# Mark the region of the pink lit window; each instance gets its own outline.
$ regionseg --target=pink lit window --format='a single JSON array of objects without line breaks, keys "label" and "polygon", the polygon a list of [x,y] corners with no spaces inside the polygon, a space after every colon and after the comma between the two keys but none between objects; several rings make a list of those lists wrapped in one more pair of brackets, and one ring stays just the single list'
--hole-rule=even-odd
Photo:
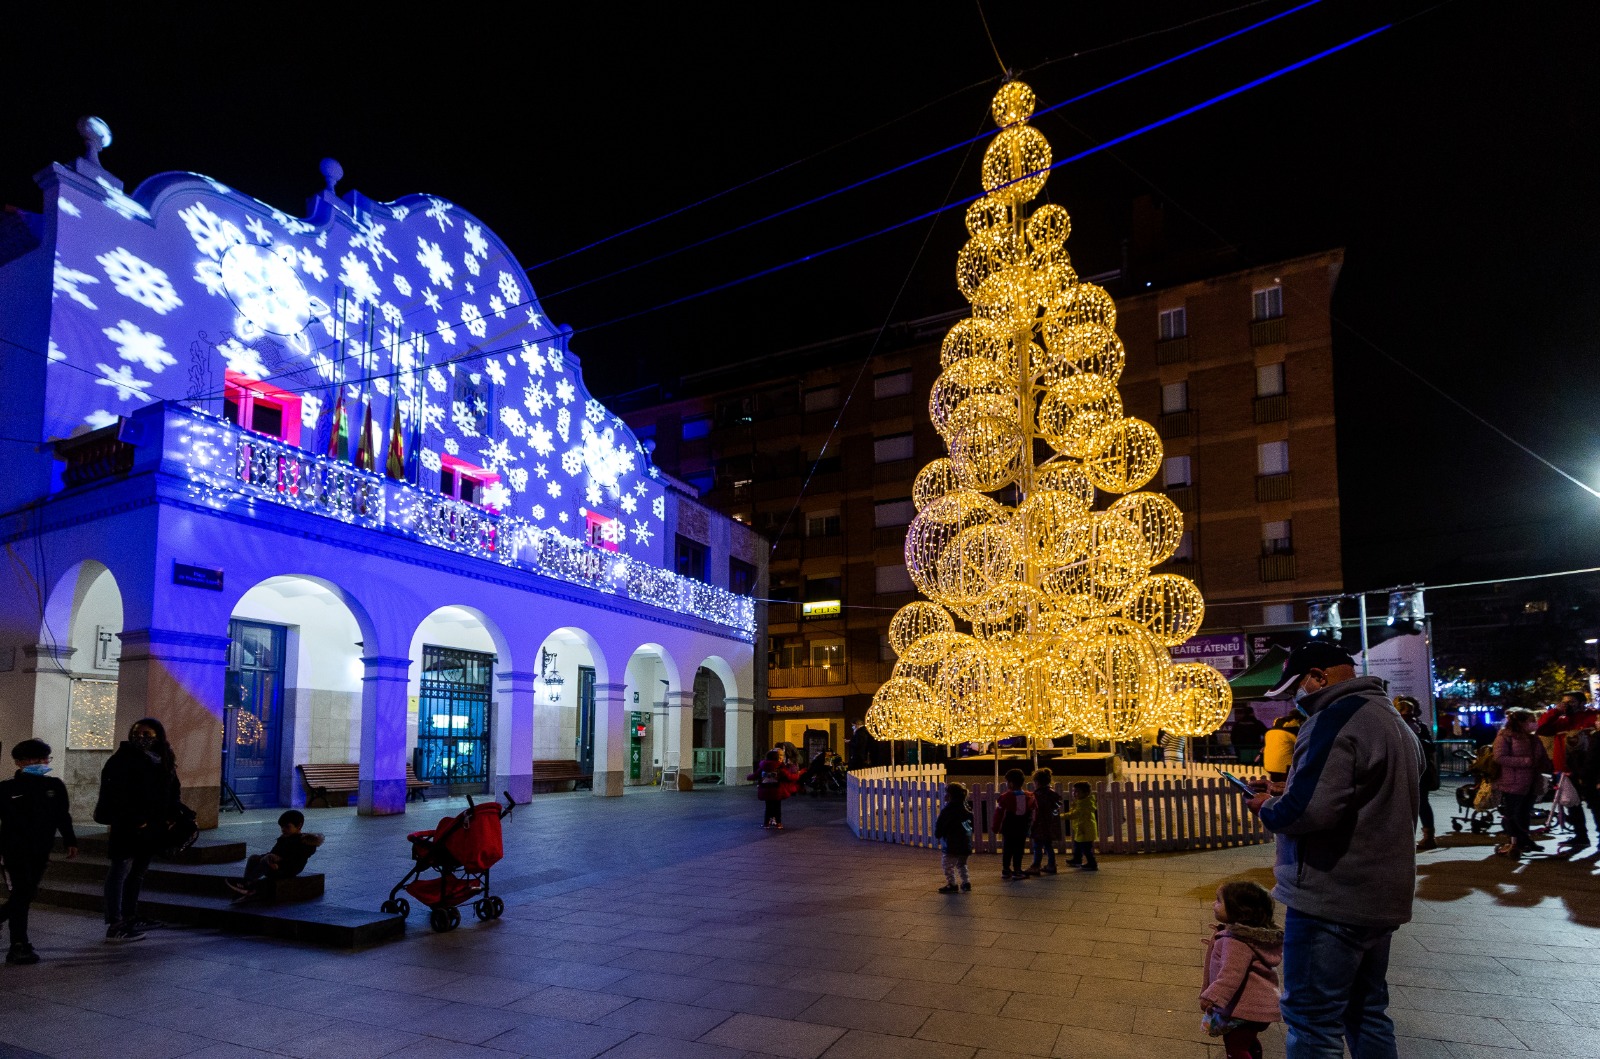
[{"label": "pink lit window", "polygon": [[482,497],[484,491],[489,485],[500,482],[500,476],[448,454],[441,454],[440,492],[452,498],[486,507]]},{"label": "pink lit window", "polygon": [[243,428],[277,438],[291,445],[299,445],[301,433],[301,399],[296,395],[264,381],[255,380],[229,369],[225,374],[225,393],[224,404],[226,417]]},{"label": "pink lit window", "polygon": [[585,513],[587,541],[592,545],[615,553],[620,550],[618,544],[613,540],[607,539],[605,527],[617,520],[594,511],[589,511]]}]

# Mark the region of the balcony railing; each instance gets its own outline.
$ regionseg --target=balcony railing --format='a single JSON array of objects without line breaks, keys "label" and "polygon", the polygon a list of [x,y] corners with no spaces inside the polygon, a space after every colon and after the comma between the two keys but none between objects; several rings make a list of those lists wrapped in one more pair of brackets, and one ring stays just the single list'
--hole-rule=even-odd
[{"label": "balcony railing", "polygon": [[1267,319],[1254,321],[1250,324],[1250,336],[1252,346],[1287,342],[1287,326],[1285,317],[1275,317]]},{"label": "balcony railing", "polygon": [[1180,336],[1169,339],[1158,341],[1156,345],[1156,356],[1158,364],[1166,365],[1187,360],[1189,356],[1189,345],[1187,336]]},{"label": "balcony railing", "polygon": [[1254,399],[1254,422],[1258,424],[1281,421],[1288,418],[1287,394],[1277,394],[1266,396],[1259,396]]},{"label": "balcony railing", "polygon": [[770,688],[794,688],[820,686],[841,685],[847,682],[847,667],[843,664],[828,666],[803,666],[770,668],[768,683]]},{"label": "balcony railing", "polygon": [[1256,499],[1261,502],[1293,499],[1293,482],[1292,471],[1278,474],[1256,476]]},{"label": "balcony railing", "polygon": [[520,517],[504,515],[291,446],[209,415],[171,408],[168,420],[176,419],[177,458],[187,463],[191,492],[202,502],[221,507],[234,497],[250,497],[524,570],[734,628],[744,639],[754,639],[755,609],[751,598],[540,527]]},{"label": "balcony railing", "polygon": [[1295,554],[1280,554],[1260,556],[1260,579],[1265,582],[1293,580],[1296,576]]},{"label": "balcony railing", "polygon": [[1175,412],[1163,413],[1159,418],[1157,425],[1158,434],[1163,438],[1185,437],[1191,435],[1195,432],[1195,413],[1191,410],[1184,410]]}]

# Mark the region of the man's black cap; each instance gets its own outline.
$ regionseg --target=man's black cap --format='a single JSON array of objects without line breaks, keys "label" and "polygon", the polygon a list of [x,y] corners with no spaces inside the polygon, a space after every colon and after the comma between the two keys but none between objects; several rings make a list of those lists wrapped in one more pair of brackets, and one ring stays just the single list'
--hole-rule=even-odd
[{"label": "man's black cap", "polygon": [[1279,683],[1266,694],[1268,698],[1287,697],[1311,669],[1325,669],[1337,666],[1354,666],[1354,658],[1336,644],[1320,640],[1311,640],[1294,648],[1285,661]]}]

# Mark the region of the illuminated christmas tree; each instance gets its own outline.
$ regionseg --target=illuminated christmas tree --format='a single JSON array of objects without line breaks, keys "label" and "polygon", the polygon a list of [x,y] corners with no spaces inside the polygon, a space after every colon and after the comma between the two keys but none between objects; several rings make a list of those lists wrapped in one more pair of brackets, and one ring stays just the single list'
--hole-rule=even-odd
[{"label": "illuminated christmas tree", "polygon": [[[946,335],[928,411],[950,454],[924,466],[912,487],[917,515],[908,529],[905,550],[908,573],[926,600],[909,603],[893,617],[888,636],[899,660],[866,716],[877,737],[953,743],[1021,735],[1042,741],[1072,733],[1120,741],[1156,725],[1182,736],[1209,734],[1229,715],[1232,693],[1223,674],[1201,663],[1173,664],[1169,652],[1200,629],[1205,605],[1197,586],[1181,576],[1149,572],[1176,552],[1183,528],[1181,511],[1163,495],[1137,491],[1153,478],[1163,459],[1159,436],[1151,424],[1124,415],[1117,384],[1125,360],[1113,300],[1100,286],[1078,280],[1064,247],[1071,221],[1060,205],[1030,206],[1047,181],[1052,152],[1043,135],[1027,124],[1035,106],[1032,89],[1016,80],[1003,86],[990,107],[1000,130],[982,160],[984,196],[966,209],[969,239],[957,258],[957,282],[973,311]],[[1099,493],[1118,498],[1097,510]]]}]

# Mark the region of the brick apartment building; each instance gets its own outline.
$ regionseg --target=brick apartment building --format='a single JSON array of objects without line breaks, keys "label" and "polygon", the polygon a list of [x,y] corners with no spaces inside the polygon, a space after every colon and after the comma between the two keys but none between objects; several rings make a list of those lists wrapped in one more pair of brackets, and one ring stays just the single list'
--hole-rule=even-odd
[{"label": "brick apartment building", "polygon": [[[767,687],[757,702],[757,743],[788,739],[800,746],[805,730],[827,729],[833,746],[840,747],[846,722],[860,719],[894,664],[885,633],[894,610],[917,597],[904,567],[904,531],[914,514],[910,485],[921,466],[946,452],[926,413],[943,335],[962,312],[895,325],[870,351],[874,333],[850,336],[682,378],[671,396],[655,387],[611,401],[653,452],[654,462],[701,492],[702,501],[758,530],[773,542],[766,627]],[[1263,601],[1337,592],[1343,588],[1335,430],[1330,302],[1344,257],[1340,249],[1119,297],[1118,331],[1128,352],[1120,388],[1127,413],[1154,423],[1165,441],[1165,468],[1149,488],[1161,488],[1186,514],[1185,542],[1163,569],[1197,581],[1209,604],[1204,632],[1234,632],[1304,620],[1304,604]],[[693,542],[683,541],[678,564],[694,565]]]}]

